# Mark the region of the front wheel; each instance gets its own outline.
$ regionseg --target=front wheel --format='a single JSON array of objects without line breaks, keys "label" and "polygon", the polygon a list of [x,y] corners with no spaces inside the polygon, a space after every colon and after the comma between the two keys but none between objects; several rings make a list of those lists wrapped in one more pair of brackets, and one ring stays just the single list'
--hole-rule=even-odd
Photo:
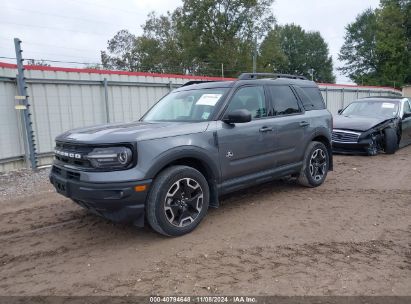
[{"label": "front wheel", "polygon": [[386,154],[394,154],[398,148],[398,137],[396,131],[392,128],[387,128],[385,129],[384,130],[384,150]]},{"label": "front wheel", "polygon": [[329,164],[329,154],[327,149],[325,145],[321,142],[313,141],[308,146],[304,156],[303,165],[298,178],[298,182],[302,185],[308,187],[316,187],[321,185],[325,180],[328,172]]},{"label": "front wheel", "polygon": [[195,169],[187,166],[172,166],[161,172],[156,178],[150,191],[146,206],[146,213],[147,219],[151,227],[159,233],[169,236],[179,236],[191,232],[200,222],[206,214],[209,204],[209,189],[207,181],[201,173]]}]

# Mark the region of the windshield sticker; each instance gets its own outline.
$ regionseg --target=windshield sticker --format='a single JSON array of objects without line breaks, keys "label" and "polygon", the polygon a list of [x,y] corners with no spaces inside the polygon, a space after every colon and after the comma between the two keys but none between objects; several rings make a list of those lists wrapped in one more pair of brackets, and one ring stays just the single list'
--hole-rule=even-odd
[{"label": "windshield sticker", "polygon": [[382,108],[384,108],[392,109],[396,106],[394,104],[390,103],[383,103],[382,106]]},{"label": "windshield sticker", "polygon": [[210,114],[209,112],[204,112],[202,115],[202,119],[204,120],[208,119],[208,118]]},{"label": "windshield sticker", "polygon": [[214,106],[218,101],[222,95],[223,94],[203,94],[198,100],[196,104],[197,105],[203,105]]}]

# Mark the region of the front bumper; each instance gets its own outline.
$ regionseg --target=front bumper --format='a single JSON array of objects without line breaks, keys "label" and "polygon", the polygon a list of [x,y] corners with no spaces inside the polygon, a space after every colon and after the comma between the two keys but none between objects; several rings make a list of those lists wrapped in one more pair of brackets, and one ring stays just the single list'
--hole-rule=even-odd
[{"label": "front bumper", "polygon": [[[115,222],[128,223],[132,223],[137,226],[144,226],[144,208],[147,195],[152,180],[144,180],[128,182],[103,182],[94,183],[90,181],[85,182],[80,180],[80,173],[75,171],[69,170],[59,166],[54,165],[49,176],[50,181],[55,187],[57,192],[71,199],[78,204],[94,213],[104,217]],[[146,185],[145,191],[139,192],[134,191],[134,187],[139,185]]]},{"label": "front bumper", "polygon": [[372,144],[372,140],[369,138],[365,138],[367,139],[362,139],[360,140],[356,143],[346,143],[342,142],[332,141],[332,148],[334,153],[349,154],[368,154],[368,150]]}]

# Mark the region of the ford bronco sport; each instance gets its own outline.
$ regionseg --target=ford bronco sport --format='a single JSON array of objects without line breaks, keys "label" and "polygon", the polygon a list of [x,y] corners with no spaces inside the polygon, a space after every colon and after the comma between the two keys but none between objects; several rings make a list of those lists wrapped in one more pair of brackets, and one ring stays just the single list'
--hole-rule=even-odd
[{"label": "ford bronco sport", "polygon": [[124,124],[112,124],[71,130],[56,137],[55,158],[49,179],[58,192],[96,214],[117,222],[130,222],[137,226],[143,226],[145,218],[155,231],[168,236],[178,236],[192,231],[205,216],[209,207],[218,207],[220,195],[283,177],[295,177],[302,186],[313,187],[321,185],[332,168],[331,140],[332,116],[326,108],[318,86],[313,82],[299,76],[276,74],[244,73],[236,81],[208,82],[190,82],[168,94],[152,107],[139,121]]}]

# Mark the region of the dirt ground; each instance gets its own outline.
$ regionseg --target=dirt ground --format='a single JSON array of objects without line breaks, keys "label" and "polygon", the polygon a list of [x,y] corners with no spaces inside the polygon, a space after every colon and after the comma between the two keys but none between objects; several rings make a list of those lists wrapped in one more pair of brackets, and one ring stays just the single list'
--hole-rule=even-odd
[{"label": "dirt ground", "polygon": [[13,179],[3,180],[0,189],[0,295],[209,295],[213,294],[236,295],[411,295],[411,146],[391,155],[380,155],[373,157],[351,156],[335,156],[335,172],[330,172],[324,185],[314,189],[303,188],[292,183],[275,182],[230,195],[222,200],[222,208],[210,210],[206,218],[193,233],[179,238],[162,237],[149,229],[137,229],[130,226],[116,225],[88,213],[65,198],[55,193],[43,173],[41,182],[31,183],[16,196],[6,190],[15,186]]}]

